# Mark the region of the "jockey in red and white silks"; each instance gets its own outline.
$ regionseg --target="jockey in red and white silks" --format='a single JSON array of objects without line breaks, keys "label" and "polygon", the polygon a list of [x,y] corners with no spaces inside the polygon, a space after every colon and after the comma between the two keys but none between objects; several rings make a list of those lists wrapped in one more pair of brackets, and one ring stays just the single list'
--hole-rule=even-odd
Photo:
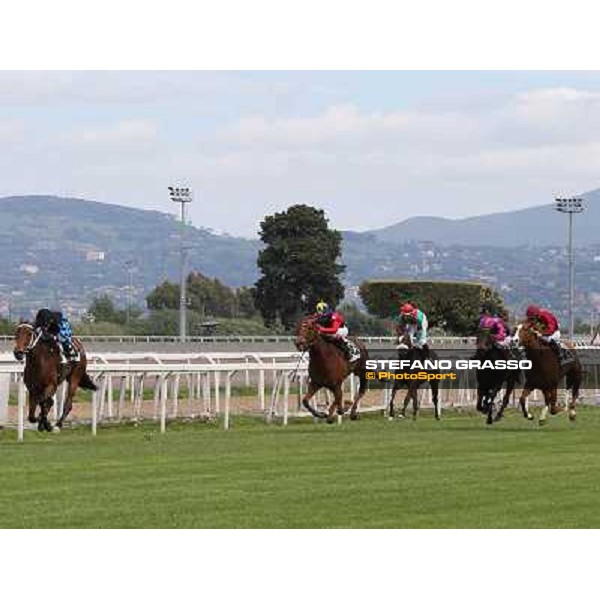
[{"label": "jockey in red and white silks", "polygon": [[347,357],[350,362],[357,360],[360,356],[360,350],[351,340],[347,339],[349,332],[342,314],[332,309],[324,301],[320,301],[316,307],[316,327],[318,332],[340,343],[346,352]]}]

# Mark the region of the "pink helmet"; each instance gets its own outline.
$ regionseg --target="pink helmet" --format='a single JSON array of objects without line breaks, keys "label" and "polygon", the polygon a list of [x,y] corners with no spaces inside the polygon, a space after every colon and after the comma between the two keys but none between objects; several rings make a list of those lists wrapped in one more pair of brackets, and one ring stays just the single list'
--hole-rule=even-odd
[{"label": "pink helmet", "polygon": [[540,308],[535,305],[531,305],[527,307],[526,314],[527,318],[534,318],[539,316],[540,314]]}]

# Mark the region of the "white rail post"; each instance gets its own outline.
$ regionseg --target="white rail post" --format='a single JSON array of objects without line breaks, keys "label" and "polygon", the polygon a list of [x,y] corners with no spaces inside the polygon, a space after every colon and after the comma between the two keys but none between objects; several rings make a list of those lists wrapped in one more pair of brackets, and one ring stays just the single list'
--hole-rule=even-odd
[{"label": "white rail post", "polygon": [[166,418],[167,408],[168,386],[168,377],[166,374],[162,379],[160,383],[160,431],[163,435],[166,430]]},{"label": "white rail post", "polygon": [[265,374],[264,370],[260,370],[259,372],[258,387],[260,404],[260,408],[263,413],[265,409]]},{"label": "white rail post", "polygon": [[18,398],[17,417],[18,423],[17,427],[18,431],[18,441],[23,443],[24,437],[24,416],[25,402],[26,390],[24,381],[23,377],[19,377],[18,382]]},{"label": "white rail post", "polygon": [[173,402],[172,417],[177,419],[178,415],[179,396],[180,384],[180,374],[175,374],[172,384],[172,398]]},{"label": "white rail post", "polygon": [[112,419],[113,415],[113,379],[111,375],[107,375],[107,416]]},{"label": "white rail post", "polygon": [[227,430],[229,429],[229,413],[230,409],[231,387],[231,379],[235,372],[230,371],[226,374],[225,397],[225,401],[224,424],[224,429]]},{"label": "white rail post", "polygon": [[92,414],[92,435],[95,436],[97,435],[97,407],[98,399],[97,397],[99,393],[102,393],[100,388],[100,391],[92,391],[92,404],[91,408]]},{"label": "white rail post", "polygon": [[214,373],[215,396],[215,413],[217,416],[220,412],[220,374],[217,370]]},{"label": "white rail post", "polygon": [[290,380],[290,376],[287,371],[284,375],[284,396],[283,419],[283,425],[286,426],[288,425],[289,408],[289,400]]},{"label": "white rail post", "polygon": [[204,413],[208,415],[211,411],[211,380],[210,373],[204,373],[202,380],[203,384],[202,393],[204,409]]}]

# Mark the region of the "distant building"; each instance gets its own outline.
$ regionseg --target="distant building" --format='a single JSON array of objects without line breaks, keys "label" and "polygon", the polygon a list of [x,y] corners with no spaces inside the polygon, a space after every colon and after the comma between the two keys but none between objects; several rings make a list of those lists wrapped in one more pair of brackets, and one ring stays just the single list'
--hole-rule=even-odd
[{"label": "distant building", "polygon": [[39,268],[37,265],[31,264],[24,264],[20,266],[20,271],[28,274],[33,275],[37,274],[39,272]]},{"label": "distant building", "polygon": [[91,250],[93,251],[87,251],[85,255],[85,257],[87,262],[103,262],[105,259],[105,252],[101,251]]}]

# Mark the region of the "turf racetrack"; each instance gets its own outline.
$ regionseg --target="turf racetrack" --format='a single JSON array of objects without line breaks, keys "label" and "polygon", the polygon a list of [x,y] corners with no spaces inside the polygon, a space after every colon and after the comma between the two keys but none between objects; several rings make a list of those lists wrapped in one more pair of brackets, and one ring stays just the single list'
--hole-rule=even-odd
[{"label": "turf racetrack", "polygon": [[137,528],[214,527],[274,528],[493,527],[600,527],[598,496],[600,489],[600,409],[582,408],[574,425],[563,415],[552,418],[544,429],[511,412],[505,421],[488,429],[479,415],[447,412],[439,424],[427,413],[418,421],[388,422],[378,415],[353,423],[345,420],[341,427],[306,420],[291,422],[287,428],[237,418],[227,433],[216,424],[170,424],[164,437],[157,432],[155,425],[101,427],[95,440],[86,428],[66,430],[58,435],[27,432],[25,444],[17,444],[14,431],[0,430],[0,527],[133,527]]}]

